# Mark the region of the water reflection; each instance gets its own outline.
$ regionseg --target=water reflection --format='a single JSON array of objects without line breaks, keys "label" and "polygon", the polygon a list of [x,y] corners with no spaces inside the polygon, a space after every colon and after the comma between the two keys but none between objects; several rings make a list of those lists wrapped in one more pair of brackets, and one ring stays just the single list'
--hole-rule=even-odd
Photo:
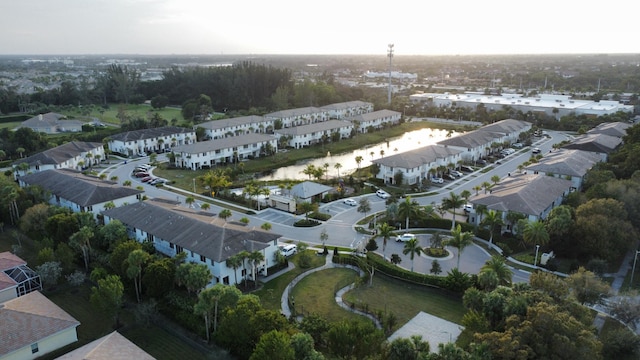
[{"label": "water reflection", "polygon": [[[277,169],[270,175],[258,178],[263,181],[274,180],[309,180],[308,176],[302,173],[302,172],[308,164],[312,164],[317,167],[323,167],[328,163],[328,177],[338,177],[338,169],[334,168],[336,163],[340,163],[342,166],[339,170],[340,177],[347,176],[357,169],[358,165],[354,158],[361,155],[362,159],[360,166],[365,167],[371,165],[372,160],[430,145],[434,145],[437,142],[445,139],[450,130],[424,128],[406,133],[400,137],[389,139],[389,141],[373,145],[347,153],[339,154],[332,154],[328,152],[327,156],[306,161],[302,163]],[[458,136],[457,132],[451,132],[450,136]]]}]

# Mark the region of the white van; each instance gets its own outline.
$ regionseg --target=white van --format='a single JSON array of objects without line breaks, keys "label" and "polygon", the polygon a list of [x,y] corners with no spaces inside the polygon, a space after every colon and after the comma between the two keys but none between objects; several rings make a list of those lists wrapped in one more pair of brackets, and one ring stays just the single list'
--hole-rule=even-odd
[{"label": "white van", "polygon": [[286,257],[289,257],[297,253],[297,246],[293,244],[289,244],[287,245],[281,246],[280,249],[281,253]]}]

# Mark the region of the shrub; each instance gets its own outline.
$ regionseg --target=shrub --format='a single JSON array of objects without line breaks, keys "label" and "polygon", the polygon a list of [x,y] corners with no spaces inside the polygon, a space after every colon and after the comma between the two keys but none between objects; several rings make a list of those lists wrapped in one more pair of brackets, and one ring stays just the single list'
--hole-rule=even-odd
[{"label": "shrub", "polygon": [[312,227],[320,225],[320,222],[316,220],[311,219],[307,220],[308,219],[303,219],[294,223],[294,226],[297,227]]},{"label": "shrub", "polygon": [[68,283],[73,286],[79,286],[84,283],[86,279],[86,275],[84,272],[78,271],[74,271],[74,272],[70,274],[65,277]]}]

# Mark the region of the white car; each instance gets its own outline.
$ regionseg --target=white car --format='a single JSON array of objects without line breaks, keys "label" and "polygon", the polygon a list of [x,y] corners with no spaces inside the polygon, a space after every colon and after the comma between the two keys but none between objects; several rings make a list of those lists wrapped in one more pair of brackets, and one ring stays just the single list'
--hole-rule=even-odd
[{"label": "white car", "polygon": [[408,241],[416,238],[416,235],[409,233],[405,233],[400,236],[396,237],[396,242],[406,242]]},{"label": "white car", "polygon": [[541,152],[541,149],[536,147],[537,148],[533,148],[532,151],[533,154],[537,154]]},{"label": "white car", "polygon": [[452,175],[456,177],[462,177],[463,175],[463,173],[459,171],[455,170],[451,170],[450,173]]},{"label": "white car", "polygon": [[343,203],[350,206],[357,206],[358,204],[354,199],[348,198],[346,199],[344,199]]},{"label": "white car", "polygon": [[391,195],[383,190],[380,189],[376,191],[376,195],[379,197],[383,199],[386,199],[390,197]]},{"label": "white car", "polygon": [[463,210],[468,213],[469,211],[470,213],[473,208],[473,205],[469,204],[465,204],[464,206],[463,204]]},{"label": "white car", "polygon": [[280,250],[283,256],[284,255],[285,257],[289,257],[297,253],[297,246],[293,244],[290,244],[286,245],[280,246]]},{"label": "white car", "polygon": [[442,178],[437,177],[433,177],[429,180],[433,183],[438,184],[442,184],[444,183],[444,179]]}]

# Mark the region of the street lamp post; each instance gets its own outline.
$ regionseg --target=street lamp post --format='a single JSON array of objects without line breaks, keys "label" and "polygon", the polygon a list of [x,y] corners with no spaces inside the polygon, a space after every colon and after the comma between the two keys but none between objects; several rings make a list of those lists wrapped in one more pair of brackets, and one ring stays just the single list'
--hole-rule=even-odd
[{"label": "street lamp post", "polygon": [[193,192],[196,193],[196,180],[197,179],[193,178]]},{"label": "street lamp post", "polygon": [[538,253],[540,245],[536,245],[536,249],[534,263],[534,267],[538,266],[537,265]]},{"label": "street lamp post", "polygon": [[632,273],[631,275],[629,287],[633,286],[633,281],[635,270],[637,259],[637,257],[640,252],[640,251],[636,250],[634,258],[634,261],[632,269]]},{"label": "street lamp post", "polygon": [[393,54],[394,50],[393,51],[394,44],[389,44],[388,46],[388,50],[387,55],[389,58],[389,77],[388,82],[389,80],[388,95],[388,104],[391,104],[391,70]]}]

